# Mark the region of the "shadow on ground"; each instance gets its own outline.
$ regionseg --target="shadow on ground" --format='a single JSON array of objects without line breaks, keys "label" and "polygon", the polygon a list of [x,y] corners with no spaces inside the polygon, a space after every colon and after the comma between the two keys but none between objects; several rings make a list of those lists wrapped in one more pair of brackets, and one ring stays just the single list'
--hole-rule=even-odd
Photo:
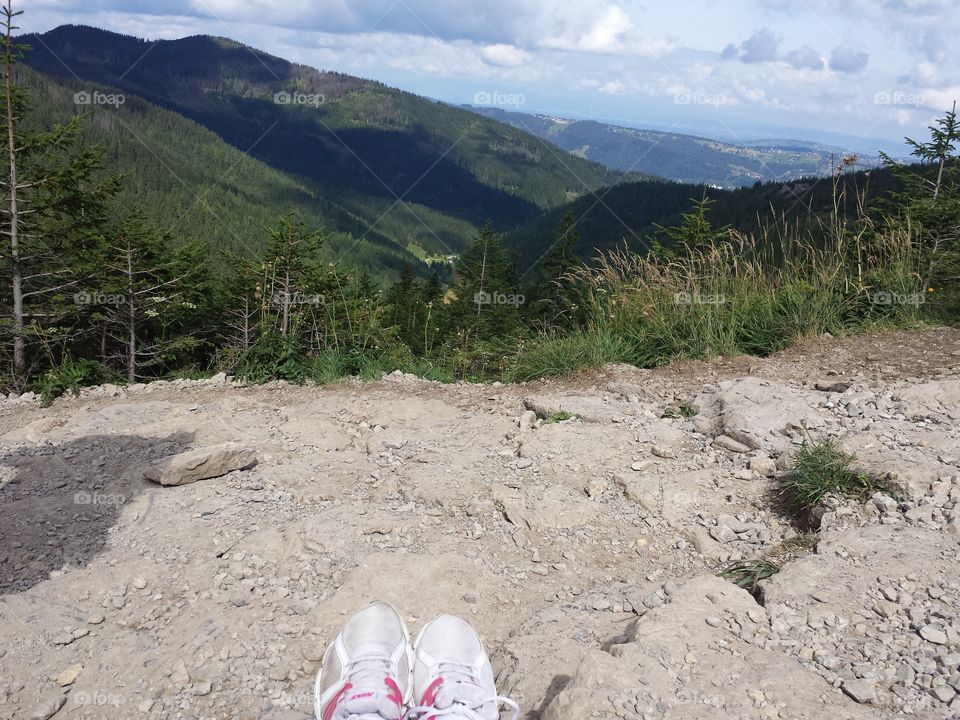
[{"label": "shadow on ground", "polygon": [[[193,434],[181,433],[161,438],[133,436],[87,436],[61,444],[24,445],[4,452],[0,457],[0,596],[24,591],[48,578],[51,571],[83,567],[105,547],[108,535],[120,516],[141,493],[163,492],[132,472],[138,465],[189,448]],[[149,504],[139,518],[149,513]]]}]

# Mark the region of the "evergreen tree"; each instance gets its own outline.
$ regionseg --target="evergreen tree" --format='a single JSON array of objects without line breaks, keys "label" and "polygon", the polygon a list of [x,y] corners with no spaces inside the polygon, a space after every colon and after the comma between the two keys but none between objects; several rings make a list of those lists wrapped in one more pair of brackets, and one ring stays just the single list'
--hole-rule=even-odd
[{"label": "evergreen tree", "polygon": [[17,68],[27,48],[13,41],[14,21],[24,11],[14,11],[10,0],[2,7],[3,27],[2,73],[3,95],[0,121],[6,146],[1,184],[3,192],[0,214],[10,253],[4,253],[3,279],[11,309],[10,320],[3,327],[9,337],[11,377],[15,386],[22,386],[30,373],[36,371],[43,359],[31,353],[30,339],[43,338],[51,356],[68,352],[70,343],[83,333],[76,323],[77,308],[70,300],[94,268],[91,261],[105,214],[104,203],[118,188],[115,178],[96,183],[93,176],[101,165],[102,154],[97,148],[82,148],[79,144],[80,118],[43,132],[24,132],[22,120],[31,107],[26,93],[17,83]]},{"label": "evergreen tree", "polygon": [[531,291],[530,305],[532,318],[549,327],[566,326],[569,321],[567,315],[574,301],[575,291],[567,274],[580,263],[574,251],[579,241],[573,213],[569,210],[564,216],[554,235],[554,241],[551,248],[540,263],[536,279]]},{"label": "evergreen tree", "polygon": [[466,372],[480,372],[492,362],[501,366],[505,363],[504,348],[515,348],[518,339],[526,334],[519,309],[526,300],[520,291],[514,258],[488,224],[471,240],[458,260],[456,270],[455,298],[447,308],[447,322],[451,335],[450,339],[469,365]]},{"label": "evergreen tree", "polygon": [[681,221],[677,226],[665,227],[659,224],[655,226],[659,236],[652,241],[653,250],[659,254],[669,255],[680,248],[687,247],[692,249],[710,245],[729,236],[730,226],[714,228],[708,216],[715,201],[705,194],[699,200],[691,198],[692,208],[681,215]]},{"label": "evergreen tree", "polygon": [[322,264],[321,252],[325,234],[321,230],[307,231],[303,222],[295,217],[293,213],[288,213],[270,233],[267,261],[264,266],[263,289],[264,316],[270,319],[264,325],[264,329],[271,329],[284,338],[297,335],[310,320],[311,310],[322,303],[323,299],[320,289],[316,287],[316,280]]},{"label": "evergreen tree", "polygon": [[894,194],[886,207],[895,222],[909,227],[918,239],[921,256],[920,268],[922,289],[947,288],[949,292],[960,278],[960,160],[957,152],[960,141],[960,127],[955,105],[931,128],[930,142],[921,142],[906,138],[914,156],[921,162],[920,168],[904,166],[883,155],[884,161],[902,183],[902,190]]},{"label": "evergreen tree", "polygon": [[109,335],[116,342],[116,354],[121,360],[127,381],[131,383],[143,378],[156,375],[169,365],[181,365],[185,355],[200,345],[201,330],[196,323],[203,301],[202,261],[196,248],[174,246],[169,236],[148,225],[141,215],[133,215],[118,227],[105,250],[99,286],[95,293],[86,293],[89,305],[94,306]]}]

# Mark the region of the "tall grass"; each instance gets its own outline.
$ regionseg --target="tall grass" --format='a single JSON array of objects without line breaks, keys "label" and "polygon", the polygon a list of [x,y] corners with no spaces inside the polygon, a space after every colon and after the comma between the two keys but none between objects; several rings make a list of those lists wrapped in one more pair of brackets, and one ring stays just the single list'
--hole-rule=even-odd
[{"label": "tall grass", "polygon": [[769,229],[756,238],[731,231],[728,238],[685,247],[674,257],[635,254],[624,247],[601,255],[594,264],[575,269],[566,280],[583,289],[580,330],[569,336],[532,345],[517,361],[514,373],[523,378],[568,371],[577,367],[621,360],[649,368],[679,359],[748,353],[762,356],[781,350],[805,335],[836,334],[880,324],[910,323],[919,320],[919,299],[924,296],[915,267],[916,253],[908,230],[876,235],[863,219],[857,232],[834,231],[829,242],[797,227]]}]

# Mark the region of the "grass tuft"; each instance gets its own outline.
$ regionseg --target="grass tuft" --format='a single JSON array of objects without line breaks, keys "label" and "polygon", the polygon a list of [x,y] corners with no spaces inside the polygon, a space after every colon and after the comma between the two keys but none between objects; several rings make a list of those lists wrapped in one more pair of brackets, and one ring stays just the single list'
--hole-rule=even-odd
[{"label": "grass tuft", "polygon": [[757,559],[753,560],[745,560],[734,562],[726,566],[718,575],[724,579],[746,590],[752,594],[756,594],[759,589],[759,583],[780,571],[781,565],[766,559]]},{"label": "grass tuft", "polygon": [[781,481],[780,491],[788,506],[799,512],[810,510],[822,502],[826,496],[832,494],[862,498],[876,490],[885,488],[871,480],[866,474],[853,472],[852,467],[855,457],[842,451],[837,440],[806,441],[797,453],[793,471]]}]

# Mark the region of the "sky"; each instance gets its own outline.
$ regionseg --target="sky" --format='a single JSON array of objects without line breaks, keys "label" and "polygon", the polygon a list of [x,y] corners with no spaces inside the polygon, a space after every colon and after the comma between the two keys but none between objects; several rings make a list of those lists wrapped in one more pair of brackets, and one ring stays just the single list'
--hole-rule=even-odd
[{"label": "sky", "polygon": [[925,138],[928,126],[960,97],[960,0],[562,0],[134,0],[33,0],[14,4],[27,11],[20,23],[23,31],[43,32],[65,23],[86,24],[150,39],[171,39],[198,34],[222,35],[296,62],[378,80],[395,87],[456,104],[490,104],[513,110],[606,121],[629,126],[690,132],[740,143],[774,137],[819,141],[866,153],[899,150],[904,136]]}]

